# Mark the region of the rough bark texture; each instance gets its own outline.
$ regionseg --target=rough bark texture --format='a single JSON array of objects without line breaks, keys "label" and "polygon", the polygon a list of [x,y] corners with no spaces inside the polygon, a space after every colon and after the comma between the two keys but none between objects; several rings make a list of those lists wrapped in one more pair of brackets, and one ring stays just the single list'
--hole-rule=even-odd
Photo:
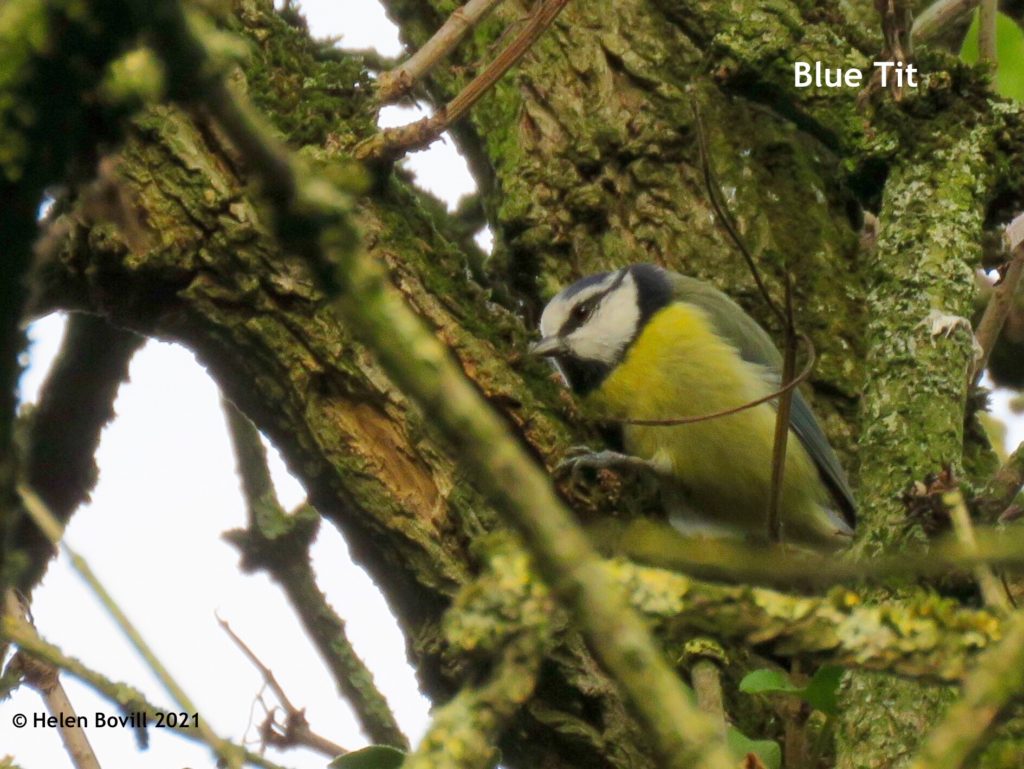
[{"label": "rough bark texture", "polygon": [[[1009,172],[1024,133],[1018,112],[990,101],[975,75],[938,53],[922,53],[921,67],[931,73],[922,89],[895,105],[883,94],[859,111],[854,92],[791,88],[793,60],[828,60],[832,66],[863,66],[882,45],[875,31],[847,23],[840,5],[740,0],[736,3],[602,0],[570,5],[550,31],[454,132],[481,185],[483,206],[497,233],[497,253],[485,263],[441,207],[388,168],[359,169],[346,162],[350,148],[374,132],[371,83],[359,60],[317,47],[261,0],[238,0],[230,25],[252,48],[231,78],[309,161],[353,194],[364,248],[388,267],[392,280],[530,449],[550,467],[568,445],[596,437],[574,425],[575,408],[541,364],[522,357],[540,302],[572,277],[630,262],[653,261],[715,282],[772,328],[747,269],[723,233],[710,206],[696,142],[698,103],[719,184],[776,297],[784,269],[794,274],[798,326],[813,338],[819,357],[810,392],[827,431],[851,470],[860,462],[861,554],[921,537],[906,521],[900,494],[909,483],[948,464],[972,474],[985,467],[985,447],[963,447],[969,333],[933,336],[929,312],[969,317],[981,234],[992,201],[1019,206],[1021,177]],[[484,566],[478,542],[497,519],[431,426],[334,319],[305,267],[268,238],[267,213],[247,186],[245,165],[206,117],[164,104],[137,115],[105,181],[119,192],[108,206],[79,204],[60,222],[62,240],[39,270],[38,313],[55,307],[96,313],[131,331],[181,342],[194,350],[228,396],[278,446],[320,513],[339,528],[396,610],[428,694],[445,700],[468,672],[445,662],[442,652],[458,643],[440,627],[443,612]],[[830,623],[850,616],[887,633],[936,614],[944,644],[923,651],[907,641],[907,659],[886,658],[885,668],[947,681],[961,671],[936,673],[935,648],[951,651],[954,668],[999,631],[991,615],[960,613],[922,590],[907,599],[919,614],[891,615],[876,606],[796,605],[730,588],[696,588],[651,570],[633,598],[663,630],[668,648],[707,630],[684,596],[697,596],[725,639],[770,653],[869,666]],[[562,632],[537,674],[537,688],[503,744],[505,764],[519,767],[651,767],[649,752],[610,683],[574,634]],[[942,708],[943,689],[858,673],[848,685],[837,756],[839,766],[898,766]],[[389,1],[387,6],[412,46],[424,42],[453,4]],[[526,10],[508,3],[477,29],[455,59],[466,66],[487,57],[502,30]],[[442,66],[427,87],[438,100],[455,93],[471,72]],[[880,211],[881,237],[874,251],[860,249],[862,210]],[[585,517],[607,502],[563,488]],[[512,712],[509,700],[492,701],[484,684],[470,706]],[[535,648],[494,673],[494,682],[518,666],[533,675]],[[785,632],[761,634],[811,616],[797,645]],[[770,730],[769,718],[751,706],[751,722]]]}]

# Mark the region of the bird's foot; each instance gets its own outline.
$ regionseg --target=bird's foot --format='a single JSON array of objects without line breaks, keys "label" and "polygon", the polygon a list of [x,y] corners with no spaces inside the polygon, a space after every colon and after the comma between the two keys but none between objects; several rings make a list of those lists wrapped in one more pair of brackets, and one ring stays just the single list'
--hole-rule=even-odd
[{"label": "bird's foot", "polygon": [[577,446],[570,448],[565,457],[556,467],[556,474],[569,474],[574,482],[578,481],[581,471],[585,469],[602,470],[600,469],[629,470],[641,473],[660,474],[660,469],[654,462],[638,457],[608,450],[604,450],[595,452],[585,446]]}]

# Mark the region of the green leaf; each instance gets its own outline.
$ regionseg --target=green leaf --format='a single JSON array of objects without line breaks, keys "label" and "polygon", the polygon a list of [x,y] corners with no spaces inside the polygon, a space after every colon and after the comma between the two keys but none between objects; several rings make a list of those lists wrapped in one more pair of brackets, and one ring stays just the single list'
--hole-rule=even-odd
[{"label": "green leaf", "polygon": [[780,746],[774,740],[753,740],[734,727],[727,728],[727,745],[736,757],[738,761],[742,761],[748,753],[754,753],[768,769],[780,769],[782,758]]},{"label": "green leaf", "polygon": [[844,671],[840,666],[825,665],[819,668],[803,691],[802,698],[814,708],[829,715],[835,715],[837,711],[837,698],[839,685]]},{"label": "green leaf", "polygon": [[[998,67],[995,79],[996,92],[1002,96],[1024,102],[1024,31],[1010,17],[998,12],[996,22],[996,40]],[[976,10],[960,52],[961,59],[969,64],[975,64],[980,60],[978,38],[980,13]]]},{"label": "green leaf", "polygon": [[747,693],[755,694],[766,693],[802,693],[803,689],[793,684],[784,672],[772,669],[765,668],[752,671],[744,676],[739,685],[739,691]]},{"label": "green leaf", "polygon": [[407,755],[402,751],[388,745],[372,745],[343,755],[335,759],[328,765],[328,769],[399,769]]},{"label": "green leaf", "polygon": [[806,687],[796,686],[784,672],[771,669],[758,669],[746,675],[739,684],[739,691],[752,694],[788,694],[798,697],[816,709],[833,716],[837,710],[837,699],[838,687],[844,670],[837,666],[822,666],[816,672]]}]

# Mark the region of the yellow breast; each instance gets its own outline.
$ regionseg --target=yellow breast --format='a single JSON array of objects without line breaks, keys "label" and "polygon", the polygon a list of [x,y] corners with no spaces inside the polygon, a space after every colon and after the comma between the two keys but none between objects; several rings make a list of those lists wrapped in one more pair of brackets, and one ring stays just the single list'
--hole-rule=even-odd
[{"label": "yellow breast", "polygon": [[[651,318],[622,361],[589,398],[610,419],[668,419],[702,415],[733,408],[768,394],[773,388],[765,368],[743,360],[735,348],[716,334],[707,315],[699,307],[681,302],[670,305]],[[776,410],[767,403],[730,416],[691,424],[666,427],[624,426],[626,452],[655,461],[680,482],[690,513],[730,528],[756,533],[766,532],[766,515],[771,482],[771,462]],[[783,524],[795,534],[808,527],[817,530],[823,525],[821,503],[828,498],[815,466],[795,435],[790,433],[781,508]]]}]

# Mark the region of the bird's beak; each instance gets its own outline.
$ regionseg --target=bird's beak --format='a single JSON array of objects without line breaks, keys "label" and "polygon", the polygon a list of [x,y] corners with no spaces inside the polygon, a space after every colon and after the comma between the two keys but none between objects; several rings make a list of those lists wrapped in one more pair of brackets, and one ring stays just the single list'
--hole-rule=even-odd
[{"label": "bird's beak", "polygon": [[530,345],[528,350],[531,355],[542,357],[551,357],[556,355],[563,351],[564,347],[561,339],[557,336],[548,336]]}]

